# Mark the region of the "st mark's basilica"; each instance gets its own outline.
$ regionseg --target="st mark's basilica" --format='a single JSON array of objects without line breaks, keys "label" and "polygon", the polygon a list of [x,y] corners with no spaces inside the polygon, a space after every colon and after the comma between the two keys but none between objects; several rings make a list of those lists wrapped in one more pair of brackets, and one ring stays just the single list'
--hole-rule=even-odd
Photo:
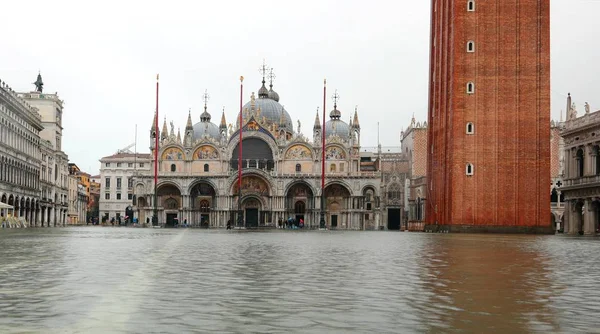
[{"label": "st mark's basilica", "polygon": [[[242,178],[241,201],[238,201],[239,114],[235,125],[227,125],[224,112],[219,124],[213,123],[206,102],[199,121],[195,125],[190,111],[184,133],[176,132],[172,121],[168,130],[166,118],[160,132],[156,133],[156,122],[150,130],[151,152],[158,148],[158,163],[157,208],[159,224],[172,225],[176,223],[207,227],[225,227],[228,221],[238,225],[238,211],[243,215],[241,221],[244,227],[275,226],[291,218],[298,220],[303,219],[307,228],[319,227],[321,195],[322,120],[317,113],[313,127],[313,140],[302,135],[299,121],[295,130],[291,115],[280,103],[280,97],[273,89],[271,80],[270,89],[266,89],[263,69],[263,80],[257,96],[253,93],[242,109]],[[380,185],[380,174],[371,168],[361,168],[360,141],[361,130],[356,109],[349,124],[341,120],[342,114],[335,102],[325,126],[326,141],[325,150],[325,220],[328,228],[347,229],[378,229],[381,218],[376,210]],[[136,201],[134,208],[141,223],[149,220],[154,213],[154,166],[148,171],[138,172],[134,182]],[[155,147],[155,136],[159,136],[158,147]]]}]

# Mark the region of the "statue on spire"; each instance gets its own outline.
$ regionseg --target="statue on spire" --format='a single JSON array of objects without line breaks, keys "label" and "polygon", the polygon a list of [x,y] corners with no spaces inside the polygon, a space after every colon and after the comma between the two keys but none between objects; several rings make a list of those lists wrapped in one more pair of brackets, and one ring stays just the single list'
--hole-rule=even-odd
[{"label": "statue on spire", "polygon": [[43,86],[44,84],[42,80],[41,73],[38,73],[37,79],[36,80],[33,84],[35,85],[36,89],[37,92],[42,93],[43,91]]}]

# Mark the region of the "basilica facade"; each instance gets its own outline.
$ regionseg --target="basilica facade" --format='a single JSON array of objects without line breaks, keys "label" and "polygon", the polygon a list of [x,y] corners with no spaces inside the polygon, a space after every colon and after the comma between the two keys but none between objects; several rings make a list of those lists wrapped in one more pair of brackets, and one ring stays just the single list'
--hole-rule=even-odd
[{"label": "basilica facade", "polygon": [[[299,120],[295,130],[291,115],[279,102],[280,98],[271,85],[267,90],[264,78],[257,95],[253,93],[242,109],[241,125],[239,113],[235,124],[227,124],[223,113],[219,125],[213,123],[206,102],[199,122],[195,123],[190,112],[183,135],[175,129],[172,121],[168,130],[166,118],[159,132],[155,122],[150,129],[151,151],[158,150],[158,179],[155,204],[154,165],[147,171],[140,172],[134,179],[135,209],[140,222],[150,222],[156,209],[159,225],[168,226],[178,223],[206,227],[225,227],[228,222],[241,227],[279,226],[290,218],[304,221],[306,227],[315,228],[319,226],[321,207],[321,196],[324,196],[325,221],[328,228],[361,230],[384,228],[379,202],[381,175],[377,169],[362,167],[369,164],[361,163],[360,144],[361,132],[357,110],[348,124],[341,120],[342,114],[335,102],[324,130],[317,111],[311,139],[303,136]],[[322,131],[325,131],[325,188],[321,191]],[[241,191],[238,185],[238,164],[242,165]],[[243,158],[238,159],[240,148]],[[154,143],[158,135],[158,148]]]}]

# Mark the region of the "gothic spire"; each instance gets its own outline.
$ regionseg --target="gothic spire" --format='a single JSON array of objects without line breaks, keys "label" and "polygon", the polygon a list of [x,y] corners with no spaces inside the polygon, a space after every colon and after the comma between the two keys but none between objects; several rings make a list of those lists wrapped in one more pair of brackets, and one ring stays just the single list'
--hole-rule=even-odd
[{"label": "gothic spire", "polygon": [[315,118],[314,129],[320,129],[321,127],[319,116],[318,107],[317,108],[316,116]]},{"label": "gothic spire", "polygon": [[226,118],[225,120],[224,106],[223,109],[220,125],[221,130],[222,129],[226,129],[227,127]]},{"label": "gothic spire", "polygon": [[177,135],[177,142],[180,144],[182,144],[181,134],[180,133],[180,128],[178,128]]},{"label": "gothic spire", "polygon": [[188,113],[188,117],[186,125],[186,130],[193,129],[193,125],[191,115],[191,108]]},{"label": "gothic spire", "polygon": [[166,117],[165,116],[161,134],[161,139],[166,139],[168,135],[168,133]]},{"label": "gothic spire", "polygon": [[353,122],[354,127],[359,128],[360,128],[359,120],[358,119],[357,107],[356,105],[355,110]]}]

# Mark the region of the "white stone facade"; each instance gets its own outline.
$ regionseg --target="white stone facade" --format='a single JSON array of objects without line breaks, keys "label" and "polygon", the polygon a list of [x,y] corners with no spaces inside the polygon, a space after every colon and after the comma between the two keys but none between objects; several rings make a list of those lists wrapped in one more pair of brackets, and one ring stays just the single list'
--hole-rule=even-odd
[{"label": "white stone facade", "polygon": [[[118,153],[114,155],[105,157],[100,160],[101,165],[99,181],[100,185],[99,212],[100,218],[109,221],[114,218],[116,223],[119,219],[124,223],[127,207],[133,206],[133,176],[139,173],[147,173],[151,167],[151,156],[148,154]],[[92,177],[92,182],[96,179]]]},{"label": "white stone facade", "polygon": [[18,93],[19,97],[24,100],[40,115],[43,129],[40,133],[40,142],[39,146],[41,158],[40,183],[41,197],[40,205],[41,217],[38,226],[63,226],[67,223],[68,201],[68,156],[62,150],[62,130],[63,102],[57,94],[46,94],[39,91],[25,93]]},{"label": "white stone facade", "polygon": [[[40,223],[40,193],[39,189],[40,183],[40,133],[43,129],[40,115],[25,101],[21,98],[5,83],[0,80],[0,201],[13,206],[14,210],[10,214],[29,225],[35,225]],[[8,211],[2,213],[9,215]]]},{"label": "white stone facade", "polygon": [[586,103],[585,113],[578,118],[575,105],[570,103],[569,95],[569,109],[567,119],[561,134],[564,141],[564,184],[561,190],[565,200],[564,217],[564,232],[570,234],[581,234],[592,235],[597,234],[600,227],[600,110],[591,113]]}]

